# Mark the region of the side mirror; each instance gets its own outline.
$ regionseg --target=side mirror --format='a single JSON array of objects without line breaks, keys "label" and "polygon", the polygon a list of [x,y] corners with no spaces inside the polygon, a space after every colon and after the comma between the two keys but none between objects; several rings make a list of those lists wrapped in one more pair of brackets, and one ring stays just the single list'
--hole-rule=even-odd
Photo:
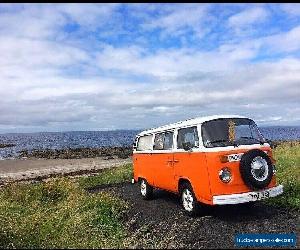
[{"label": "side mirror", "polygon": [[133,143],[133,150],[136,150],[137,148],[136,143]]},{"label": "side mirror", "polygon": [[191,151],[192,149],[192,144],[189,142],[183,142],[182,145],[183,145],[183,149],[186,151]]}]

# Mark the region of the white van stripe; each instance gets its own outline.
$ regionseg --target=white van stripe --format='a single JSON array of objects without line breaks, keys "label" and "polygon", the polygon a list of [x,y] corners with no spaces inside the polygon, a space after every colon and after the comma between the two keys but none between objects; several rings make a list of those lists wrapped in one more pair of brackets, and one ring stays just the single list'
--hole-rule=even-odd
[{"label": "white van stripe", "polygon": [[[138,154],[144,154],[146,153],[151,154],[149,153],[155,154],[160,153],[158,154],[167,153],[187,153],[206,152],[220,152],[224,151],[243,150],[248,150],[258,148],[269,147],[271,146],[267,143],[263,144],[265,145],[256,144],[248,145],[240,145],[237,147],[232,146],[222,147],[206,148],[202,146],[198,148],[194,148],[192,152],[189,152],[182,149],[164,150],[154,150],[138,151],[134,150],[133,153]],[[264,151],[265,153],[267,152],[265,151]]]}]

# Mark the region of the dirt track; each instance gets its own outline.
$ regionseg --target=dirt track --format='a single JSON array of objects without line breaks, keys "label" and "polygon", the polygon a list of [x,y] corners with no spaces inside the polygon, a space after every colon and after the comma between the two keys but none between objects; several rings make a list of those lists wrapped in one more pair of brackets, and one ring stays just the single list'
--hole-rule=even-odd
[{"label": "dirt track", "polygon": [[145,201],[140,197],[138,186],[127,183],[109,187],[100,187],[90,190],[93,192],[108,191],[113,193],[128,201],[131,207],[128,213],[124,218],[131,234],[127,242],[128,247],[141,248],[234,248],[234,236],[238,233],[297,233],[298,240],[297,247],[299,248],[300,217],[299,213],[273,207],[265,204],[261,202],[254,205],[250,208],[242,205],[231,205],[207,208],[205,214],[195,218],[191,218],[185,215],[179,204],[179,199],[176,195],[160,190],[155,191],[153,200]]},{"label": "dirt track", "polygon": [[89,173],[96,172],[105,168],[109,168],[121,165],[127,163],[131,163],[131,158],[123,159],[116,158],[108,159],[101,157],[95,158],[69,159],[28,159],[4,160],[0,161],[0,184],[2,182],[13,181],[28,180],[40,178],[47,178],[53,176],[76,174],[76,173],[81,174],[86,172]]}]

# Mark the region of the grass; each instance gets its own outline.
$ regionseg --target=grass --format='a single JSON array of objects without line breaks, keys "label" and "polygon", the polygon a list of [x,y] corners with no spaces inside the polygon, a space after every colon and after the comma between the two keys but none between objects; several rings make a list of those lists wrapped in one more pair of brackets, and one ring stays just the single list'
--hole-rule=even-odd
[{"label": "grass", "polygon": [[128,163],[130,164],[124,164],[123,166],[111,169],[107,169],[103,171],[100,175],[84,177],[79,177],[79,181],[78,179],[79,185],[83,188],[88,189],[97,186],[101,185],[114,184],[131,180],[133,175],[132,171],[132,164]]},{"label": "grass", "polygon": [[284,185],[284,192],[282,195],[266,200],[267,203],[291,209],[300,210],[300,141],[291,143],[289,142],[280,143],[273,151],[276,161],[276,166],[277,172],[276,174],[277,178],[277,182]]},{"label": "grass", "polygon": [[103,192],[92,194],[87,194],[84,188],[89,187],[92,185],[106,182],[115,183],[125,181],[130,175],[130,164],[122,167],[105,171],[97,177],[82,177],[75,181],[65,177],[53,179],[46,183],[30,184],[11,184],[1,189],[0,196],[0,248],[117,248],[122,247],[122,243],[127,231],[122,224],[122,214],[127,208],[127,203],[120,199]]},{"label": "grass", "polygon": [[[0,248],[121,248],[127,245],[128,233],[122,222],[123,214],[128,208],[128,204],[122,200],[105,192],[87,193],[86,189],[105,184],[112,184],[131,181],[132,175],[132,164],[127,164],[120,167],[105,170],[96,176],[80,177],[73,179],[65,177],[53,178],[48,181],[34,184],[12,183],[0,189]],[[292,144],[286,143],[280,144],[274,151],[274,156],[277,161],[277,176],[278,182],[284,185],[284,194],[264,201],[274,205],[300,210],[300,142]]]}]

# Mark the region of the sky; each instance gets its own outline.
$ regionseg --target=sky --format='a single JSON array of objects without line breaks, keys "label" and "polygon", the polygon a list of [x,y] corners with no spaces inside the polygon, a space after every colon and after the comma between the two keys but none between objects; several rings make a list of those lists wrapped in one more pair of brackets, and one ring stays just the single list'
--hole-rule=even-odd
[{"label": "sky", "polygon": [[286,125],[300,125],[300,4],[147,4],[0,4],[0,133],[15,132],[59,131],[134,129],[154,127],[190,118],[209,115],[226,114],[244,115],[255,120],[259,126]]}]

